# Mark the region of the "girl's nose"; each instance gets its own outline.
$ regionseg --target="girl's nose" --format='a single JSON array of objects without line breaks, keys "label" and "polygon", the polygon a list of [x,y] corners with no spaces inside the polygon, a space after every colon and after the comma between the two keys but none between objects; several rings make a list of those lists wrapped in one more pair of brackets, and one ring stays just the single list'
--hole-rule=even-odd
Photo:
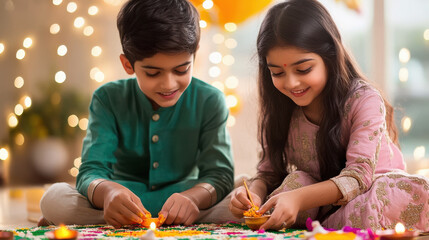
[{"label": "girl's nose", "polygon": [[300,84],[299,79],[292,75],[288,75],[286,76],[285,77],[283,83],[283,87],[287,89],[293,89],[299,86]]}]

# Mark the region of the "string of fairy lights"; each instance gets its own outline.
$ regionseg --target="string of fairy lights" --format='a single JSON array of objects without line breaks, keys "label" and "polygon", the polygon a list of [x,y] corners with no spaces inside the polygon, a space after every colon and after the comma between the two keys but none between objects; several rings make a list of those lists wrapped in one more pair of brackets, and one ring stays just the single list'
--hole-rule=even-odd
[{"label": "string of fairy lights", "polygon": [[[235,59],[231,52],[237,47],[238,42],[233,36],[238,29],[238,25],[232,22],[228,22],[214,34],[211,38],[216,50],[209,53],[208,58],[210,65],[207,71],[211,84],[220,90],[225,94],[226,103],[231,113],[227,123],[227,127],[233,127],[236,123],[236,115],[240,109],[240,97],[237,91],[240,85],[240,79],[233,75],[228,74],[228,69],[235,64]],[[32,106],[32,100],[30,96],[24,94],[18,101],[13,110],[7,116],[7,123],[9,128],[15,128],[19,123],[19,118],[25,110]],[[22,46],[18,49],[8,49],[6,39],[0,39],[0,55],[7,51],[16,51],[16,56],[17,61],[23,60],[27,54],[31,54],[34,38],[27,37],[22,41]],[[409,75],[407,64],[411,58],[411,52],[406,48],[401,48],[398,55],[401,66],[398,73],[399,82],[407,83]],[[81,30],[81,34],[89,38],[91,37],[96,29],[88,23],[85,16],[76,16],[73,21],[73,26],[77,29]],[[77,127],[84,131],[87,129],[88,121],[87,117],[74,114],[70,114],[67,120],[67,124],[71,127]],[[70,1],[66,3],[61,0],[52,0],[52,5],[57,6],[66,5],[66,11],[71,14],[75,13],[79,6],[76,2]],[[105,73],[98,67],[94,67],[90,69],[89,75],[91,79],[98,83],[102,83],[105,79]],[[407,133],[413,128],[413,119],[408,116],[404,116],[401,121],[401,129],[403,133]],[[54,77],[56,84],[63,84],[67,79],[67,73],[61,70],[56,72]],[[414,150],[414,159],[418,160],[425,158],[425,146],[417,146]],[[65,57],[70,52],[66,44],[58,44],[56,52],[58,56]],[[10,158],[9,145],[0,146],[0,160],[6,160]],[[61,34],[62,28],[59,23],[52,23],[49,27],[49,31],[51,35]],[[205,11],[211,11],[215,3],[211,0],[206,0],[197,8]],[[81,162],[80,156],[74,160],[74,166],[69,171],[70,175],[77,176]],[[25,143],[25,136],[21,132],[13,136],[13,143],[20,146]],[[100,12],[100,8],[94,4],[87,9],[87,17],[97,16]],[[21,76],[17,76],[14,80],[14,87],[18,89],[22,89],[25,83],[25,79]],[[91,56],[96,57],[101,56],[103,49],[99,45],[91,47]],[[104,0],[105,3],[111,6],[120,6],[125,0]],[[210,27],[210,23],[202,17],[200,24],[202,31]],[[429,29],[425,29],[423,37],[429,43]],[[356,7],[355,1],[344,1],[354,7]]]},{"label": "string of fairy lights", "polygon": [[[7,123],[10,129],[18,126],[19,122],[19,117],[23,114],[26,109],[30,108],[32,104],[31,96],[23,95],[13,109],[15,110],[7,115]],[[87,24],[84,17],[78,15],[73,21],[73,26],[77,29],[82,29],[82,34],[85,36],[90,37],[95,31],[94,27]],[[31,49],[33,46],[33,38],[27,36],[23,41],[22,48],[16,49],[16,58],[18,61],[23,60],[26,56],[26,54],[31,54]],[[84,116],[79,117],[75,114],[70,114],[67,120],[67,124],[71,127],[77,127],[84,131],[86,131],[88,124],[88,119]],[[76,2],[71,1],[67,3],[63,3],[63,0],[52,0],[53,6],[58,6],[66,4],[66,11],[69,13],[75,13],[78,8],[78,6]],[[105,77],[103,72],[97,67],[91,69],[89,74],[91,79],[99,83],[103,82]],[[57,84],[61,84],[65,82],[67,78],[66,72],[60,70],[55,73],[54,79]],[[9,146],[0,146],[0,160],[6,160],[10,157],[9,150]],[[13,144],[20,146],[25,143],[25,136],[21,133],[19,133],[14,136],[9,136],[14,138]],[[74,160],[74,167],[69,170],[70,175],[77,176],[79,167],[81,163],[80,156]],[[49,28],[50,35],[56,35],[61,33],[61,26],[57,23],[52,23]],[[57,48],[56,55],[63,57],[67,55],[68,49],[65,44],[60,44]],[[14,87],[18,89],[23,88],[25,81],[22,76],[17,76],[14,81]],[[87,12],[88,16],[96,16],[99,12],[99,7],[93,5],[89,7]],[[91,55],[94,57],[99,57],[102,52],[102,48],[99,46],[94,46],[91,50]],[[104,0],[105,3],[115,6],[122,4],[123,0]],[[8,49],[3,39],[0,39],[0,54],[3,54]],[[57,96],[59,102],[62,96]]]}]

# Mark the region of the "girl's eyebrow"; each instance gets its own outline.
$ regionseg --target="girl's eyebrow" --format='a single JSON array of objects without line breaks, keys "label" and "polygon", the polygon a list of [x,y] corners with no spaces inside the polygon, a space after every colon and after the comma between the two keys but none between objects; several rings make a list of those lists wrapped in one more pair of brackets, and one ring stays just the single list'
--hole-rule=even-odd
[{"label": "girl's eyebrow", "polygon": [[[291,64],[291,66],[293,66],[301,64],[308,61],[315,60],[311,58],[305,58],[307,59],[302,59],[298,61]],[[273,64],[267,63],[267,66],[270,67],[281,68],[280,66]]]},{"label": "girl's eyebrow", "polygon": [[[143,68],[154,69],[163,70],[163,68],[153,66],[149,65],[140,66]],[[177,66],[173,67],[173,69],[176,68],[188,65],[192,62],[190,61],[188,61],[184,63]]]}]

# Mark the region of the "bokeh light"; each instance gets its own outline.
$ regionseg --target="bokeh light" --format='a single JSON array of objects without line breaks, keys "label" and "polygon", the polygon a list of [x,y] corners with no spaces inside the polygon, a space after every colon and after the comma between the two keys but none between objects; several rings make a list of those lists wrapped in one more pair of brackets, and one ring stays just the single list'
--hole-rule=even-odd
[{"label": "bokeh light", "polygon": [[54,35],[58,33],[60,30],[61,29],[59,24],[55,23],[51,25],[50,28],[50,33]]},{"label": "bokeh light", "polygon": [[15,78],[14,82],[14,86],[19,89],[20,87],[21,89],[24,85],[24,79],[20,76],[19,76]]},{"label": "bokeh light", "polygon": [[400,62],[405,63],[407,63],[410,59],[411,55],[409,50],[406,48],[402,48],[399,52],[399,58]]},{"label": "bokeh light", "polygon": [[20,146],[24,144],[25,140],[24,135],[20,133],[18,133],[15,137],[15,144]]},{"label": "bokeh light", "polygon": [[64,56],[66,55],[68,50],[66,46],[64,45],[60,45],[57,50],[57,54],[60,56]]},{"label": "bokeh light", "polygon": [[213,8],[214,4],[212,0],[205,0],[202,5],[204,9],[209,10],[209,9]]},{"label": "bokeh light", "polygon": [[92,48],[91,52],[92,56],[97,57],[101,55],[102,51],[101,47],[97,46],[96,46]]},{"label": "bokeh light", "polygon": [[0,160],[6,160],[8,158],[9,154],[7,150],[8,149],[2,148],[0,150]]},{"label": "bokeh light", "polygon": [[25,50],[21,49],[19,49],[16,53],[16,57],[18,60],[22,60],[25,56]]},{"label": "bokeh light", "polygon": [[419,160],[424,158],[425,156],[425,147],[423,146],[419,146],[415,148],[413,153],[414,159],[415,160]]},{"label": "bokeh light", "polygon": [[79,118],[75,115],[73,114],[69,116],[68,119],[68,123],[70,127],[76,127],[79,123]]},{"label": "bokeh light", "polygon": [[238,87],[239,83],[239,81],[237,77],[233,76],[229,76],[225,81],[225,86],[229,89],[234,89]]},{"label": "bokeh light", "polygon": [[67,12],[72,13],[74,13],[77,9],[77,4],[74,2],[69,2],[67,5]]},{"label": "bokeh light", "polygon": [[91,36],[93,34],[94,30],[95,29],[91,26],[86,26],[85,28],[84,26],[83,34],[86,36]]},{"label": "bokeh light", "polygon": [[33,40],[29,37],[28,37],[24,39],[23,43],[23,47],[26,48],[30,48],[32,46],[33,42]]},{"label": "bokeh light", "polygon": [[226,31],[227,30],[229,32],[235,32],[237,29],[237,25],[235,23],[229,22],[231,23],[226,23],[224,26]]},{"label": "bokeh light", "polygon": [[78,124],[80,129],[83,130],[87,130],[88,124],[88,119],[86,118],[82,118],[79,120],[79,124]]},{"label": "bokeh light", "polygon": [[58,83],[62,83],[66,80],[66,76],[65,72],[61,71],[58,71],[55,75],[55,81]]},{"label": "bokeh light", "polygon": [[403,130],[403,132],[407,133],[411,128],[412,126],[412,121],[410,117],[404,116],[406,117],[403,117],[401,121],[401,125]]},{"label": "bokeh light", "polygon": [[77,17],[74,21],[74,25],[76,28],[80,28],[84,26],[85,22],[84,18],[82,17]]},{"label": "bokeh light", "polygon": [[98,7],[96,6],[90,6],[88,9],[88,14],[92,16],[97,14],[99,11]]}]

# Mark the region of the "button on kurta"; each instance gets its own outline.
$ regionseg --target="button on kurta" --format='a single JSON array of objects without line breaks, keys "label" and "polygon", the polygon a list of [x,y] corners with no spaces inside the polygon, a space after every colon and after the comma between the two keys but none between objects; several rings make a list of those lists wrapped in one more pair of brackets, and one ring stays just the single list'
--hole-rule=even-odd
[{"label": "button on kurta", "polygon": [[152,142],[156,143],[157,142],[159,141],[159,136],[157,135],[153,135],[152,138]]},{"label": "button on kurta", "polygon": [[154,114],[152,117],[153,121],[158,121],[160,119],[160,115],[158,114]]},{"label": "button on kurta", "polygon": [[153,164],[153,168],[156,169],[159,167],[159,163],[158,162],[154,162]]},{"label": "button on kurta", "polygon": [[157,189],[155,188],[157,187],[153,185],[151,188],[153,190]]}]

